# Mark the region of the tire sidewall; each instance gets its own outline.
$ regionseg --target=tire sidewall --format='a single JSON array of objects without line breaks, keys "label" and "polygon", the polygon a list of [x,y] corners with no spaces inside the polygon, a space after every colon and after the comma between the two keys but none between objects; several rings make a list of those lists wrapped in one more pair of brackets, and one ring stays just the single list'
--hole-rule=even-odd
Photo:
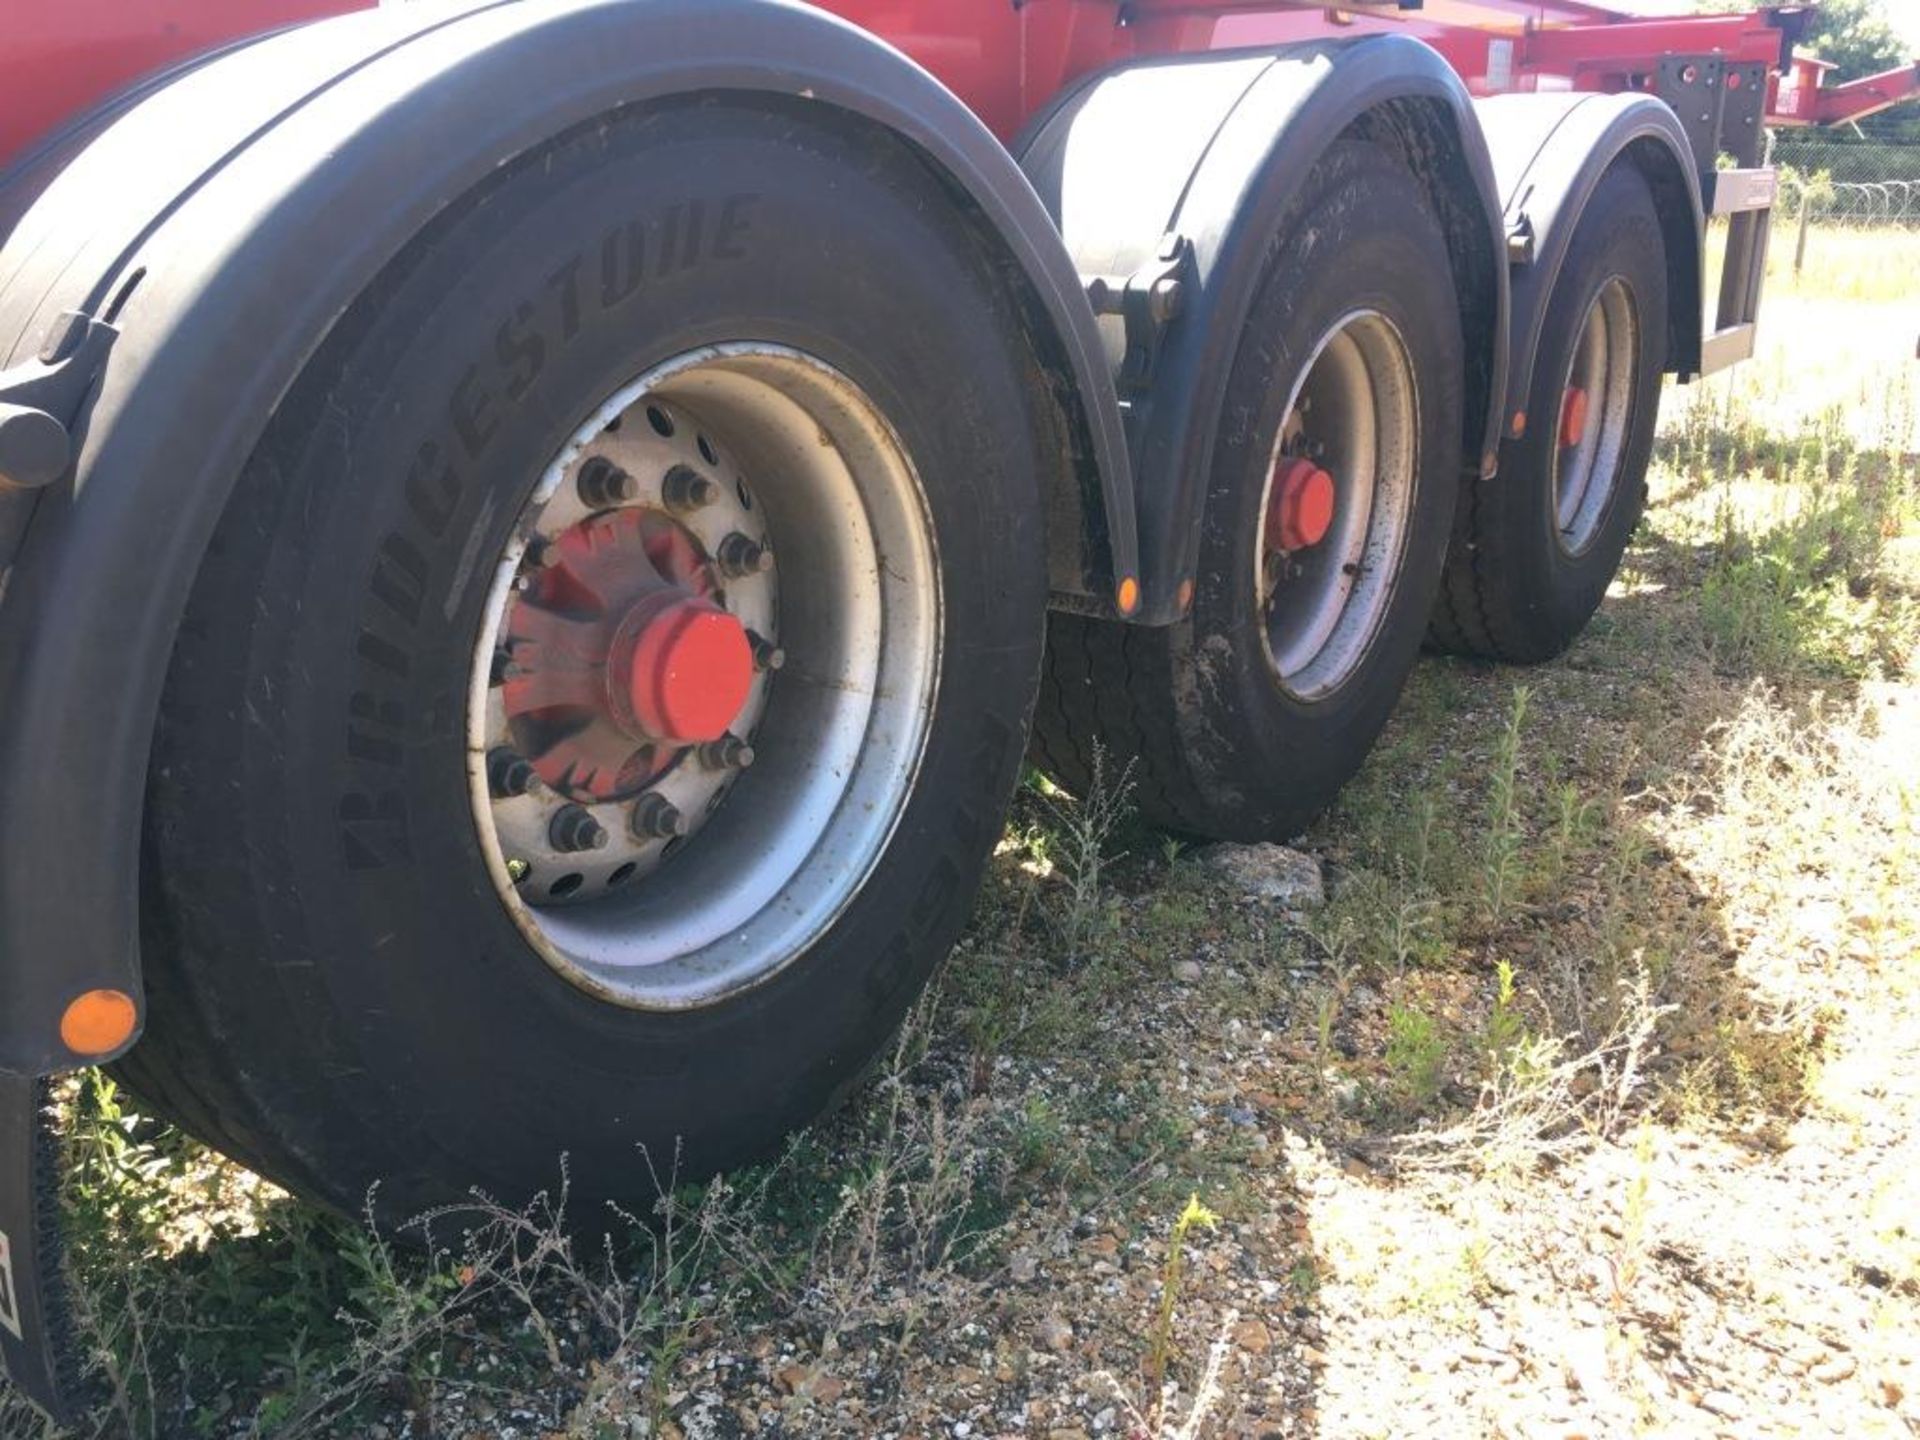
[{"label": "tire sidewall", "polygon": [[[1036,481],[1040,425],[1017,358],[1017,324],[930,174],[882,136],[705,104],[633,116],[558,141],[415,244],[345,345],[330,345],[276,422],[250,483],[279,490],[258,620],[247,635],[249,721],[238,727],[250,885],[272,959],[226,993],[201,996],[232,1035],[275,1009],[300,1020],[249,1053],[249,1084],[292,1150],[362,1159],[320,1183],[347,1199],[376,1178],[401,1209],[446,1198],[447,1176],[522,1195],[571,1151],[575,1181],[588,1193],[631,1191],[639,1144],[701,1171],[752,1159],[843,1092],[899,1020],[958,930],[1017,770],[1038,667],[1046,586]],[[635,376],[703,344],[745,340],[787,345],[824,359],[868,392],[919,466],[943,575],[942,670],[917,781],[893,836],[858,894],[814,947],[754,989],[692,1012],[648,1013],[603,1002],[556,974],[525,942],[491,887],[471,813],[464,759],[466,679],[495,562],[535,481],[586,415]],[[201,942],[230,959],[251,937],[201,915]],[[187,745],[203,774],[215,761],[205,741]],[[337,1077],[317,1098],[314,1075]]]},{"label": "tire sidewall", "polygon": [[[1618,164],[1604,176],[1583,212],[1554,287],[1540,335],[1528,412],[1534,419],[1522,441],[1509,447],[1507,471],[1515,490],[1499,500],[1518,542],[1502,550],[1511,571],[1506,583],[1540,642],[1555,650],[1582,627],[1604,598],[1645,507],[1645,474],[1654,442],[1667,332],[1667,278],[1662,233],[1645,180],[1630,165]],[[1628,421],[1611,496],[1588,547],[1574,555],[1560,543],[1555,498],[1559,458],[1559,419],[1577,345],[1590,309],[1606,285],[1616,278],[1626,283],[1636,314],[1637,350]]]},{"label": "tire sidewall", "polygon": [[[1343,142],[1323,163],[1311,196],[1280,229],[1245,321],[1245,336],[1225,391],[1208,492],[1193,616],[1177,630],[1200,690],[1185,710],[1190,755],[1236,803],[1218,817],[1221,830],[1261,839],[1296,827],[1327,802],[1360,764],[1391,712],[1417,653],[1444,560],[1460,466],[1463,346],[1446,241],[1417,182],[1396,160],[1374,147]],[[1291,397],[1323,336],[1345,315],[1377,310],[1399,331],[1416,373],[1418,448],[1400,575],[1367,652],[1340,688],[1308,702],[1287,691],[1271,661],[1257,599],[1257,541],[1273,446]]]}]

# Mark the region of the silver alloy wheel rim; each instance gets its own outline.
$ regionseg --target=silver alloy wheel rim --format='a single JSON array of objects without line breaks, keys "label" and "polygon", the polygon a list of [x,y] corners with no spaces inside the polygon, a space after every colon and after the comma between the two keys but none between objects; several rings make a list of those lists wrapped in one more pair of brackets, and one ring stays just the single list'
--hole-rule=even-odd
[{"label": "silver alloy wheel rim", "polygon": [[1562,551],[1576,557],[1593,545],[1618,489],[1634,397],[1634,368],[1639,352],[1638,318],[1632,294],[1623,278],[1613,277],[1603,285],[1593,301],[1573,351],[1562,396],[1578,390],[1588,396],[1588,411],[1582,432],[1574,445],[1556,444],[1554,467],[1555,532]]},{"label": "silver alloy wheel rim", "polygon": [[[670,1011],[708,1004],[768,979],[814,944],[857,892],[891,836],[915,781],[938,683],[941,633],[938,557],[922,487],[902,444],[872,399],[840,372],[804,352],[768,344],[730,344],[682,354],[612,395],[573,436],[541,477],[497,566],[474,653],[468,708],[468,788],[487,866],[499,896],[526,940],[569,981],[627,1007]],[[775,557],[770,572],[725,582],[725,607],[785,654],[777,674],[761,668],[734,731],[751,729],[752,767],[715,777],[688,751],[652,786],[688,817],[683,836],[638,840],[629,826],[632,799],[587,806],[612,842],[586,854],[558,852],[547,839],[552,812],[566,800],[538,782],[525,795],[495,798],[487,758],[511,738],[496,665],[528,556],[589,513],[576,492],[581,468],[596,456],[610,458],[641,482],[638,507],[660,506],[661,476],[676,463],[722,480],[724,502],[682,524],[709,554],[725,529],[744,528]]]},{"label": "silver alloy wheel rim", "polygon": [[[1419,455],[1419,399],[1416,375],[1404,338],[1392,321],[1378,311],[1362,310],[1341,317],[1320,339],[1294,388],[1268,465],[1255,540],[1257,596],[1269,660],[1284,691],[1302,701],[1320,700],[1346,683],[1360,667],[1375,640],[1394,597],[1409,530]],[[1268,549],[1268,518],[1276,472],[1288,458],[1306,454],[1334,478],[1336,501],[1330,529],[1312,548],[1283,554]]]}]

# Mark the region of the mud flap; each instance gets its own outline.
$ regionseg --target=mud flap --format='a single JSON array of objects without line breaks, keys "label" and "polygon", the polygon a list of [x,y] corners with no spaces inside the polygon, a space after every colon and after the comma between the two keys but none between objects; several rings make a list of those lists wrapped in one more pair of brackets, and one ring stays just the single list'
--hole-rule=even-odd
[{"label": "mud flap", "polygon": [[75,1425],[85,1412],[82,1353],[77,1341],[61,1250],[57,1132],[46,1080],[0,1075],[0,1358],[12,1383],[59,1424]]}]

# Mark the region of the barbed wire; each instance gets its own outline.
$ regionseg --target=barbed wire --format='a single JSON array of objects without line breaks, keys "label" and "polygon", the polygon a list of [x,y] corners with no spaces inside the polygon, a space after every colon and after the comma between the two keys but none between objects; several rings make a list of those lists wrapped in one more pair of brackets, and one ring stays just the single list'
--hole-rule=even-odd
[{"label": "barbed wire", "polygon": [[1853,183],[1837,182],[1833,185],[1834,199],[1825,213],[1826,218],[1854,223],[1920,226],[1920,178],[1910,180],[1899,180]]},{"label": "barbed wire", "polygon": [[1773,134],[1772,163],[1781,171],[1781,207],[1789,218],[1798,218],[1804,206],[1814,222],[1920,228],[1920,136],[1903,112],[1895,111],[1838,131],[1780,130]]}]

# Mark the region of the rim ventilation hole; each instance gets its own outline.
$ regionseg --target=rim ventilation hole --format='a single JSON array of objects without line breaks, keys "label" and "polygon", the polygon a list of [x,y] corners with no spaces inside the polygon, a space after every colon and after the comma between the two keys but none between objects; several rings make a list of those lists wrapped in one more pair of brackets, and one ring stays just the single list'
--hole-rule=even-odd
[{"label": "rim ventilation hole", "polygon": [[649,423],[656,433],[663,438],[671,438],[675,432],[675,426],[673,420],[664,410],[657,406],[649,405],[646,412]]},{"label": "rim ventilation hole", "polygon": [[584,876],[574,871],[555,880],[549,888],[548,893],[552,898],[564,898],[576,892],[584,882]]},{"label": "rim ventilation hole", "polygon": [[736,480],[736,494],[743,508],[749,511],[753,510],[753,502],[743,480]]},{"label": "rim ventilation hole", "polygon": [[616,869],[610,874],[606,882],[606,887],[610,889],[624,885],[634,877],[637,867],[636,862],[627,862]]},{"label": "rim ventilation hole", "polygon": [[720,462],[718,455],[711,442],[703,433],[696,437],[697,448],[703,459],[710,465],[716,465]]}]

